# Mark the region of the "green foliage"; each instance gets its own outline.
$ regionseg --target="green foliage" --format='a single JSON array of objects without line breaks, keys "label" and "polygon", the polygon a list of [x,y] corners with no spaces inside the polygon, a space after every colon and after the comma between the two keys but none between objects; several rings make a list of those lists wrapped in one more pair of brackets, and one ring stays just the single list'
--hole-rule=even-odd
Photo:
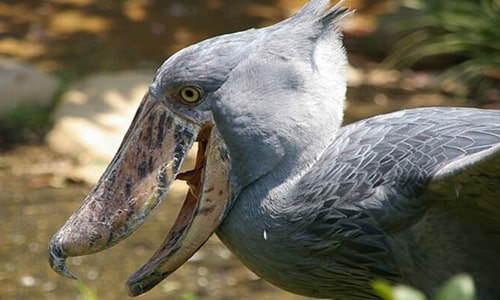
[{"label": "green foliage", "polygon": [[463,78],[469,81],[487,77],[500,79],[500,0],[406,0],[404,4],[417,11],[417,13],[396,25],[396,31],[402,38],[396,43],[394,50],[388,58],[386,62],[393,66],[412,65],[423,59],[439,55],[452,55],[461,58],[462,62],[446,71],[445,78],[452,79]]},{"label": "green foliage", "polygon": [[448,281],[439,291],[436,297],[437,300],[474,300],[474,296],[475,292],[474,284],[472,279],[469,275],[461,274],[457,275]]},{"label": "green foliage", "polygon": [[76,286],[80,293],[80,294],[84,300],[97,300],[97,293],[89,287],[83,283],[84,282],[78,280],[77,282],[76,280]]},{"label": "green foliage", "polygon": [[382,299],[389,300],[426,300],[426,296],[419,291],[407,286],[403,285],[399,285],[392,287],[388,283],[381,281],[376,281],[373,283],[373,287],[376,292]]},{"label": "green foliage", "polygon": [[0,116],[0,149],[5,149],[16,143],[37,143],[41,142],[45,134],[49,129],[51,124],[50,115],[50,108],[46,108],[34,106],[22,105]]},{"label": "green foliage", "polygon": [[[436,300],[474,300],[475,289],[473,281],[471,277],[465,274],[460,274],[453,277],[444,284],[433,299]],[[381,281],[375,281],[373,284],[373,288],[380,297],[385,300],[427,300],[428,298],[421,292],[413,288],[403,285],[390,286],[388,283]]]},{"label": "green foliage", "polygon": [[196,297],[194,293],[190,292],[186,292],[181,295],[182,300],[196,300]]}]

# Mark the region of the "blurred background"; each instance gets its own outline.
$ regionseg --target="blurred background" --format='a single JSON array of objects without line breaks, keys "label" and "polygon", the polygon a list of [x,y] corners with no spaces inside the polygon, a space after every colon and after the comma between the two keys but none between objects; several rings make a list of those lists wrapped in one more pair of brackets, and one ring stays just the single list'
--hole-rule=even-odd
[{"label": "blurred background", "polygon": [[[171,196],[132,237],[107,251],[92,256],[70,259],[69,266],[80,278],[79,283],[57,276],[47,264],[47,245],[51,237],[77,207],[107,164],[116,149],[155,70],[168,56],[187,45],[215,35],[270,25],[291,15],[304,4],[306,0],[170,0],[166,1],[142,0],[56,0],[34,1],[1,0],[0,5],[0,299],[126,299],[124,281],[149,257],[164,238],[183,198],[184,186],[173,187]],[[347,0],[344,5],[356,8],[357,13],[344,24],[345,42],[349,54],[347,123],[373,115],[409,107],[445,105],[500,108],[500,0]],[[228,250],[214,237],[183,267],[142,298],[147,299],[305,299],[274,288],[244,268]]]}]

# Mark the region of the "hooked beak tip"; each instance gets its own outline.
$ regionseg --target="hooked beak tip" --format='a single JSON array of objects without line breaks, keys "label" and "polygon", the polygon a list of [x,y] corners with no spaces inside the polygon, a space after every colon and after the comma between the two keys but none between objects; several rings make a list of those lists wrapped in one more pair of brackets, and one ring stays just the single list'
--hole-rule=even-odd
[{"label": "hooked beak tip", "polygon": [[126,286],[127,294],[132,297],[135,297],[142,294],[147,290],[150,290],[144,286],[139,282],[132,283],[129,281],[127,281]]},{"label": "hooked beak tip", "polygon": [[57,273],[65,277],[72,279],[78,279],[75,275],[70,272],[66,265],[66,260],[68,256],[65,253],[61,246],[59,239],[54,238],[49,246],[49,263],[53,270]]}]

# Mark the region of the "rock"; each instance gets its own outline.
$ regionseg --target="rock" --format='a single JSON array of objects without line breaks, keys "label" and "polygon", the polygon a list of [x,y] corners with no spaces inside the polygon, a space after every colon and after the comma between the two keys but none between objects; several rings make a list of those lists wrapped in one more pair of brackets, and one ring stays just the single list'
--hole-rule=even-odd
[{"label": "rock", "polygon": [[54,126],[47,136],[47,142],[51,149],[57,152],[73,158],[77,161],[78,165],[68,176],[91,183],[96,181],[107,165],[118,148],[123,137],[153,76],[154,71],[127,71],[111,74],[102,74],[89,77],[73,84],[63,96],[62,100],[54,115]]},{"label": "rock", "polygon": [[0,57],[0,116],[19,106],[25,105],[45,106],[49,106],[52,102],[55,94],[59,86],[59,82],[55,77],[38,70],[31,66],[9,58]]}]

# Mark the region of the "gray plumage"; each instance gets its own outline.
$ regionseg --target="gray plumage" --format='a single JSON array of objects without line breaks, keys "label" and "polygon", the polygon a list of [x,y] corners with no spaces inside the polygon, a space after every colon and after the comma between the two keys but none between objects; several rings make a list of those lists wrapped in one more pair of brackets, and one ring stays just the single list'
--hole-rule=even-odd
[{"label": "gray plumage", "polygon": [[[242,88],[248,85],[252,95],[243,94],[235,114],[226,106],[220,117],[220,128],[232,150],[233,166],[244,169],[237,177],[242,184],[242,191],[217,233],[226,244],[247,266],[265,279],[287,290],[309,296],[342,299],[374,299],[370,280],[380,279],[413,285],[430,295],[447,279],[459,272],[467,272],[474,276],[480,299],[497,299],[500,295],[497,279],[500,272],[500,112],[474,109],[432,108],[403,111],[366,120],[342,128],[337,132],[336,116],[343,108],[334,92],[324,95],[314,94],[322,90],[344,93],[344,53],[339,47],[336,19],[325,21],[321,18],[346,14],[337,8],[331,11],[323,10],[328,1],[314,1],[295,18],[308,14],[316,16],[320,32],[328,32],[323,45],[309,38],[314,50],[321,48],[332,67],[323,72],[314,72],[313,55],[289,53],[289,49],[298,51],[280,36],[274,41],[284,57],[290,55],[286,70],[281,70],[279,61],[266,62],[257,77],[248,78],[248,67],[229,84],[233,72],[220,90],[221,98],[233,94],[242,95]],[[279,77],[273,73],[283,71],[282,78],[300,78],[298,88],[294,90],[285,84],[274,84]],[[244,62],[254,68],[266,56],[258,52],[250,54],[251,62]],[[288,22],[275,29],[282,34],[298,29],[288,27]],[[302,52],[311,46],[292,33],[296,43],[303,42]],[[314,75],[329,78],[327,83],[313,82]],[[265,89],[273,87],[273,99],[269,99]],[[242,115],[246,117],[241,130],[238,122]],[[312,90],[304,90],[307,84],[316,84]],[[311,112],[315,105],[323,113]],[[302,123],[306,119],[299,113],[310,114],[310,118]],[[300,29],[307,31],[305,20]]]},{"label": "gray plumage", "polygon": [[[337,6],[328,10],[329,1],[312,1],[294,17],[271,27],[213,38],[182,51],[162,65],[151,89],[161,95],[177,81],[199,84],[207,93],[206,100],[196,108],[196,113],[211,112],[230,150],[233,180],[238,183],[233,205],[217,232],[225,244],[251,269],[265,279],[289,291],[315,297],[333,297],[337,299],[374,299],[370,281],[376,278],[413,285],[432,295],[440,284],[457,272],[469,272],[475,277],[480,299],[500,298],[500,289],[496,282],[500,272],[500,177],[500,112],[473,109],[433,108],[403,111],[366,120],[340,129],[345,91],[345,56],[336,24],[349,12]],[[174,106],[179,112],[186,108]]]},{"label": "gray plumage", "polygon": [[265,279],[287,290],[309,296],[342,299],[375,299],[370,283],[375,278],[413,285],[432,295],[440,284],[456,273],[469,272],[475,277],[480,300],[500,298],[497,281],[500,271],[500,112],[474,109],[430,108],[404,111],[368,119],[339,129],[343,111],[346,59],[336,24],[349,12],[337,6],[328,10],[329,0],[311,2],[295,16],[271,27],[213,38],[181,51],[163,65],[152,85],[152,92],[162,96],[180,83],[195,83],[207,91],[206,99],[194,109],[171,103],[172,109],[189,114],[211,113],[230,150],[233,180],[237,196],[217,232],[222,241],[251,269]]},{"label": "gray plumage", "polygon": [[[430,295],[436,293],[436,288],[452,275],[466,271],[474,276],[478,290],[478,299],[496,299],[500,292],[496,279],[500,272],[500,112],[465,108],[424,108],[397,112],[372,118],[341,128],[333,142],[309,170],[276,201],[280,201],[270,218],[261,216],[253,220],[263,218],[270,222],[261,226],[267,237],[253,240],[254,256],[241,258],[268,280],[291,291],[298,291],[309,296],[332,297],[339,299],[374,299],[370,281],[378,278],[417,286]],[[222,228],[223,241],[226,229],[233,234],[232,223]],[[236,251],[245,251],[230,241]]]}]

